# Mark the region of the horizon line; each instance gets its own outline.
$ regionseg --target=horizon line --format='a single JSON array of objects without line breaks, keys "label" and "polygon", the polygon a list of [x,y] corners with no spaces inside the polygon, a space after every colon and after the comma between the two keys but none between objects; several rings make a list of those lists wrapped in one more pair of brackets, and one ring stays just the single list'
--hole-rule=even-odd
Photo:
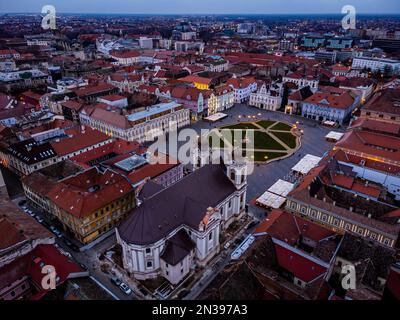
[{"label": "horizon line", "polygon": [[[240,15],[244,16],[249,15],[308,15],[338,15],[340,16],[345,14],[339,13],[326,12],[316,13],[286,13],[282,12],[270,13],[127,13],[117,12],[113,13],[99,12],[68,12],[62,11],[64,12],[56,12],[59,14],[85,14],[108,15]],[[396,13],[387,12],[377,13],[361,12],[356,15],[377,15],[375,16],[384,15],[400,15],[400,12]],[[0,14],[33,14],[42,15],[42,12],[6,12],[0,11]]]}]

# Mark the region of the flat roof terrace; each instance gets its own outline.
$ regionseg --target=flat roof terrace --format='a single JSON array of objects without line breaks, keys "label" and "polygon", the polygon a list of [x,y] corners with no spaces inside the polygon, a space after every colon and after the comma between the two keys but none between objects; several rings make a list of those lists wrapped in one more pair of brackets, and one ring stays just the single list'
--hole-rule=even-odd
[{"label": "flat roof terrace", "polygon": [[155,105],[150,107],[146,110],[134,113],[127,116],[127,119],[131,122],[138,121],[146,118],[152,116],[156,115],[163,112],[170,111],[180,106],[182,106],[181,105],[175,102],[170,102],[168,103],[163,103]]}]

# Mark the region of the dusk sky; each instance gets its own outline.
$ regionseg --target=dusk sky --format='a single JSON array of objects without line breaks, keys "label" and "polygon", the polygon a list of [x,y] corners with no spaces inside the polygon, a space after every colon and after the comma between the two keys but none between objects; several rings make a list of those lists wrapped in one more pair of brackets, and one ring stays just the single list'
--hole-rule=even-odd
[{"label": "dusk sky", "polygon": [[69,13],[122,13],[137,14],[142,13],[147,14],[158,13],[162,14],[187,13],[199,14],[200,13],[208,13],[221,14],[225,13],[242,14],[253,14],[286,13],[290,14],[303,13],[334,13],[341,14],[341,10],[342,6],[349,4],[354,6],[358,13],[400,13],[400,4],[399,0],[287,0],[203,0],[199,1],[187,0],[44,0],[0,0],[0,12],[40,12],[43,5],[50,4],[55,6],[58,12]]}]

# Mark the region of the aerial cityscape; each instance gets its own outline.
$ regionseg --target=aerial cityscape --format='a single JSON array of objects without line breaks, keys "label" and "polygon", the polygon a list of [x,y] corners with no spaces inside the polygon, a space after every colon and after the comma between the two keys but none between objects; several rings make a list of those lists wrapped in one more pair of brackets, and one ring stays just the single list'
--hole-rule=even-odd
[{"label": "aerial cityscape", "polygon": [[[197,315],[246,315],[250,306],[244,301],[309,300],[329,301],[348,300],[400,300],[400,6],[397,1],[314,1],[206,0],[199,4],[193,1],[127,0],[103,1],[14,1],[0,6],[0,300],[132,300],[136,305],[144,301],[154,304],[153,315],[170,314],[181,317],[197,311]],[[195,300],[200,310],[168,308],[162,303],[176,301],[181,305]],[[202,304],[207,301],[218,307],[215,311]]]}]

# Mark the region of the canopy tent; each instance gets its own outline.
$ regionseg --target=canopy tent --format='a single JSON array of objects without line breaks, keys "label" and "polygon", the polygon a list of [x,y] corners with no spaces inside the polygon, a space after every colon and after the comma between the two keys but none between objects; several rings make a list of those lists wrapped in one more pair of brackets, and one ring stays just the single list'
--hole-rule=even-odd
[{"label": "canopy tent", "polygon": [[205,118],[204,120],[212,122],[215,122],[224,118],[228,116],[227,114],[223,113],[216,113],[212,115]]},{"label": "canopy tent", "polygon": [[327,135],[325,136],[326,140],[336,142],[338,141],[342,138],[344,134],[339,132],[332,131]]},{"label": "canopy tent", "polygon": [[291,183],[283,180],[279,179],[275,184],[268,189],[268,191],[275,194],[280,196],[285,197],[294,189],[294,184]]},{"label": "canopy tent", "polygon": [[304,175],[308,174],[312,169],[316,167],[321,160],[323,158],[308,154],[295,165],[292,169],[292,171]]},{"label": "canopy tent", "polygon": [[267,207],[271,207],[275,209],[278,209],[285,203],[286,199],[286,198],[273,193],[269,191],[266,191],[263,195],[259,197],[256,201],[257,204],[263,206]]}]

